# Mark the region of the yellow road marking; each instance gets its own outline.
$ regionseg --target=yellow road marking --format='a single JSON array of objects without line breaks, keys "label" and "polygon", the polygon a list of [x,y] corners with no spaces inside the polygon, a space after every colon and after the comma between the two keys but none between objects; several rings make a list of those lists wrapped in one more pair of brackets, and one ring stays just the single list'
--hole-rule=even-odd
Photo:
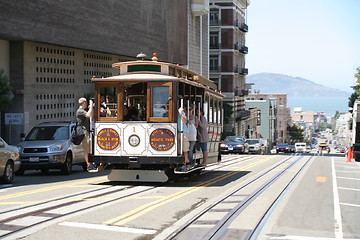
[{"label": "yellow road marking", "polygon": [[161,199],[165,197],[162,196],[145,196],[141,197],[129,197],[126,199],[156,199],[156,198],[160,199],[161,197]]},{"label": "yellow road marking", "polygon": [[317,177],[316,180],[316,182],[326,182],[327,178],[325,177]]},{"label": "yellow road marking", "polygon": [[[107,198],[103,197],[99,198],[101,197],[97,198],[89,198],[71,199],[57,200],[51,201],[52,203],[67,202],[72,202],[89,201],[106,201],[118,199],[117,197]],[[0,202],[0,205],[8,205],[25,204],[36,204],[45,202],[44,200],[41,200],[37,201],[25,201],[7,202]]]},{"label": "yellow road marking", "polygon": [[141,206],[126,213],[119,216],[103,222],[103,224],[109,224],[122,225],[139,217],[167,203],[189,194],[199,190],[210,185],[225,179],[239,173],[239,171],[244,171],[249,169],[255,166],[270,160],[276,156],[271,156],[259,161],[250,164],[244,167],[238,168],[234,171],[229,172],[225,174],[210,180],[185,189],[180,191],[147,204]]},{"label": "yellow road marking", "polygon": [[86,179],[86,180],[73,183],[62,184],[49,187],[42,188],[33,190],[25,191],[17,193],[1,196],[0,195],[0,200],[10,199],[11,198],[19,197],[32,194],[50,191],[62,188],[69,187],[73,187],[73,186],[87,183],[105,180],[107,177],[103,176],[105,177],[101,177],[94,179]]}]

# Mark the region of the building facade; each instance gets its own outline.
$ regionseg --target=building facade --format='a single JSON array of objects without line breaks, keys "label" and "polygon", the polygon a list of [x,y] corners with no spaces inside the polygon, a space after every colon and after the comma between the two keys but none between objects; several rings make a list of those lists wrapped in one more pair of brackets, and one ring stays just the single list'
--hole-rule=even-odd
[{"label": "building facade", "polygon": [[294,108],[294,110],[291,114],[291,118],[293,123],[300,127],[304,130],[304,137],[306,141],[311,141],[313,133],[314,133],[317,128],[317,119],[321,118],[317,118],[313,111],[302,111],[302,107],[296,107],[298,108]]},{"label": "building facade", "polygon": [[4,69],[10,80],[14,95],[12,103],[6,112],[22,115],[22,124],[10,126],[11,132],[10,137],[8,122],[1,121],[2,128],[1,135],[12,144],[19,142],[22,135],[27,133],[35,125],[41,122],[50,121],[75,120],[75,111],[78,107],[77,101],[79,97],[92,95],[94,87],[91,81],[92,76],[103,77],[117,74],[116,70],[111,67],[112,63],[121,61],[134,60],[136,55],[141,52],[146,53],[151,59],[151,53],[157,52],[159,60],[186,65],[191,69],[204,75],[208,75],[208,20],[209,5],[207,1],[192,0],[182,1],[173,0],[163,1],[132,0],[114,1],[107,0],[99,2],[90,0],[85,2],[79,1],[75,2],[67,0],[59,2],[47,0],[39,2],[0,0],[0,68]]},{"label": "building facade", "polygon": [[270,99],[256,100],[247,100],[245,101],[246,107],[246,109],[250,110],[253,109],[258,109],[259,111],[259,118],[258,123],[260,127],[259,135],[256,137],[261,139],[266,140],[268,148],[269,149],[273,149],[271,148],[275,145],[276,113],[276,99],[272,98],[268,98]]},{"label": "building facade", "polygon": [[263,94],[257,93],[255,94],[250,94],[246,96],[246,100],[261,100],[274,99],[275,101],[276,106],[275,117],[276,118],[275,129],[274,140],[275,144],[282,143],[287,143],[289,140],[288,132],[287,128],[291,123],[291,111],[287,104],[287,94]]},{"label": "building facade", "polygon": [[234,0],[230,1],[218,0],[210,0],[210,25],[209,40],[210,51],[209,56],[210,74],[210,78],[214,81],[225,96],[224,102],[232,107],[232,116],[229,122],[224,125],[224,132],[233,133],[240,136],[245,130],[245,125],[244,120],[250,116],[250,112],[245,111],[245,106],[244,97],[247,94],[245,82],[245,77],[248,73],[245,63],[245,57],[248,52],[248,47],[246,46],[245,37],[248,30],[248,26],[246,20],[246,11],[249,4],[249,0]]}]

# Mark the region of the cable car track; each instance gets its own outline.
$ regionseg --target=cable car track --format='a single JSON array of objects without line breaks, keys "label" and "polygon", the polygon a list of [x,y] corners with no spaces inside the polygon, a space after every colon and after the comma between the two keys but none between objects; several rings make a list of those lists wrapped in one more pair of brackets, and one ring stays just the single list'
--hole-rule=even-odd
[{"label": "cable car track", "polygon": [[[301,156],[291,156],[262,173],[251,180],[235,188],[235,189],[207,207],[198,213],[179,228],[175,230],[164,239],[185,239],[192,236],[193,238],[200,239],[223,239],[226,235],[226,239],[231,239],[231,231],[228,227],[233,223],[238,216],[245,211],[247,207],[251,205],[255,201],[257,197],[276,183],[277,180],[296,165],[299,162],[305,157],[300,155]],[[244,230],[242,233],[236,232],[236,239],[256,239],[269,214],[271,214],[273,207],[288,189],[312,158],[314,156],[310,156],[290,180],[272,203],[268,205],[264,214],[260,217],[258,217],[258,221],[255,227],[251,230]],[[236,202],[230,198],[236,198],[236,195],[240,195],[240,191],[249,186],[250,186],[274,171],[290,160],[296,158],[291,163],[282,170],[277,173],[255,189],[242,200],[237,203],[236,206],[229,209],[222,208],[220,204]],[[215,220],[213,214],[211,218],[206,216],[219,210],[220,209],[224,210],[225,215]],[[210,221],[205,219],[213,219]]]},{"label": "cable car track", "polygon": [[[160,187],[172,184],[173,183],[156,183],[148,185],[142,186],[138,184],[122,186],[108,186],[104,188],[86,191],[59,197],[53,199],[49,199],[29,205],[7,210],[0,213],[0,230],[10,231],[7,233],[0,234],[0,238],[10,239],[20,234],[25,230],[36,227],[41,228],[50,224],[61,221],[66,217],[70,217],[76,214],[79,214],[88,210],[93,210],[97,208],[102,207],[122,199],[135,196]],[[239,159],[239,155],[235,155],[221,161],[221,164],[213,164],[205,171],[201,172],[201,174],[208,174],[236,164],[240,162],[250,161],[256,156],[246,156]],[[15,221],[32,216],[44,217],[43,221],[34,222],[25,226],[16,226],[11,223]],[[70,207],[75,206],[73,211],[65,212],[61,214],[48,213],[54,210],[65,207]],[[26,193],[12,194],[3,197],[5,199],[13,198],[21,196]],[[97,199],[101,198],[106,199],[101,201],[94,201],[93,203],[82,206],[82,203],[89,202],[88,200]],[[35,192],[41,192],[41,188],[40,190],[35,190]],[[185,178],[181,180],[187,181],[187,179]],[[118,195],[122,192],[121,196]]]},{"label": "cable car track", "polygon": [[[144,187],[138,184],[122,186],[123,187],[111,186],[103,188],[90,190],[46,200],[26,206],[18,207],[0,212],[0,229],[5,231],[10,230],[10,232],[0,235],[1,238],[10,237],[24,230],[50,222],[56,221],[58,219],[76,214],[89,209],[93,209],[125,198],[134,196],[152,190],[161,186],[166,186],[166,183],[156,183],[156,185]],[[113,194],[117,194],[120,192],[126,193],[120,196],[109,197],[109,200],[99,202],[99,201],[94,202],[94,204],[83,207],[76,208],[76,210],[61,214],[52,214],[46,213],[52,210],[64,207],[68,207],[76,204],[80,205],[84,202],[90,199],[104,198]],[[31,216],[42,216],[47,218],[42,221],[37,222],[24,226],[15,226],[11,224],[11,222]],[[212,169],[201,173],[203,174],[210,173],[222,168],[230,166],[239,162],[239,156],[235,156],[223,161],[221,166],[216,166]],[[21,193],[3,196],[3,200],[17,197],[31,193],[30,191]],[[244,160],[252,159],[247,157]]]}]

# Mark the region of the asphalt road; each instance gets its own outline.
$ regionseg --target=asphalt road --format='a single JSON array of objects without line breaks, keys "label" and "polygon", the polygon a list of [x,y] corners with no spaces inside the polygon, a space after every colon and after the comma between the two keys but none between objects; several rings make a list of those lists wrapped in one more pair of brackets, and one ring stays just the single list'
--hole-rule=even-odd
[{"label": "asphalt road", "polygon": [[[45,174],[35,171],[26,172],[24,176],[17,176],[13,185],[0,185],[0,239],[7,239],[117,239],[189,239],[210,239],[210,234],[218,223],[224,222],[223,227],[212,239],[360,239],[360,226],[358,222],[360,214],[360,164],[356,162],[347,162],[343,155],[329,155],[319,156],[315,154],[296,155],[282,154],[266,155],[224,155],[222,163],[209,166],[200,174],[169,183],[147,183],[111,182],[107,180],[108,170],[100,174],[92,174],[82,171],[81,167],[75,167],[72,175],[64,176],[55,170]],[[231,218],[227,218],[230,212],[234,213]]]}]

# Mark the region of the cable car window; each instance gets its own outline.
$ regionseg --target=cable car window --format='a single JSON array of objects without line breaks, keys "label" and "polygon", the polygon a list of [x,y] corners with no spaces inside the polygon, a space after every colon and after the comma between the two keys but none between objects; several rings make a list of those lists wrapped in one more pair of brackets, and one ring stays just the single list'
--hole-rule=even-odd
[{"label": "cable car window", "polygon": [[117,112],[118,101],[117,99],[118,91],[117,87],[103,87],[101,88],[100,89],[100,117],[103,118],[117,118],[118,113]]},{"label": "cable car window", "polygon": [[159,65],[129,65],[128,68],[128,72],[144,71],[161,72],[161,66]]},{"label": "cable car window", "polygon": [[221,104],[219,100],[217,102],[218,116],[218,124],[219,124],[223,123],[221,122],[222,116],[221,117],[222,114],[221,109],[220,105],[221,107]]},{"label": "cable car window", "polygon": [[213,100],[211,96],[210,95],[209,102],[209,122],[211,123],[215,122],[213,120]]},{"label": "cable car window", "polygon": [[169,106],[168,102],[170,95],[168,86],[154,86],[151,93],[152,99],[151,104],[152,102],[151,111],[151,117],[156,118],[168,118],[168,114]]},{"label": "cable car window", "polygon": [[123,121],[145,121],[146,119],[146,83],[128,82],[129,83],[124,83],[124,91],[123,96],[124,100],[123,113]]}]

